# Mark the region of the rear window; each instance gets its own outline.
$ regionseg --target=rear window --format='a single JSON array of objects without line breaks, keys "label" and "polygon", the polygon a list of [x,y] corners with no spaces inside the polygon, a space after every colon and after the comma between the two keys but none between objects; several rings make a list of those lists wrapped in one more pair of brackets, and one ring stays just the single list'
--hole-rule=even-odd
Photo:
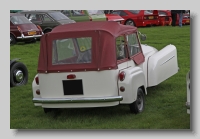
[{"label": "rear window", "polygon": [[137,14],[141,11],[139,10],[129,10],[129,12],[131,12],[133,14]]},{"label": "rear window", "polygon": [[32,23],[32,22],[28,20],[25,16],[12,16],[11,18],[10,16],[10,21],[14,24],[21,24]]},{"label": "rear window", "polygon": [[70,19],[62,13],[60,12],[51,12],[49,13],[48,13],[52,18],[58,21],[59,20],[61,20]]},{"label": "rear window", "polygon": [[88,14],[91,15],[100,15],[104,14],[104,12],[100,10],[87,10]]},{"label": "rear window", "polygon": [[92,54],[91,52],[91,48],[92,38],[90,37],[85,37],[83,38],[71,38],[58,40],[54,40],[53,42],[52,55],[53,55],[52,60],[52,65],[69,64],[89,63],[91,63]]}]

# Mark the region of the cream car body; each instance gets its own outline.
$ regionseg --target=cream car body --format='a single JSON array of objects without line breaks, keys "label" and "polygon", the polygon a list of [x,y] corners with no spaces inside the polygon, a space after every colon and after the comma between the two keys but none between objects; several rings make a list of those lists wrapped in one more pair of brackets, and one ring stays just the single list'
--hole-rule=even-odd
[{"label": "cream car body", "polygon": [[[97,107],[113,106],[121,104],[129,104],[131,112],[138,113],[143,111],[144,105],[144,95],[147,95],[147,88],[151,86],[155,86],[172,76],[178,72],[177,53],[175,45],[168,45],[159,51],[151,46],[141,44],[138,36],[140,34],[135,27],[122,25],[112,22],[88,22],[65,25],[58,27],[50,33],[41,38],[41,48],[38,67],[38,73],[32,83],[33,93],[33,99],[34,105],[43,107],[46,113],[48,108],[74,108]],[[53,57],[59,55],[58,48],[64,42],[68,45],[63,45],[62,48],[67,47],[68,51],[73,50],[73,58],[80,59],[80,56],[84,57],[83,53],[90,50],[90,60],[83,62],[74,62],[72,58],[69,60],[63,60],[55,62]],[[91,37],[91,43],[87,43],[87,45],[91,45],[89,48],[79,49],[72,47],[71,43],[67,43],[70,39],[64,39],[67,38],[75,38],[77,32],[77,38],[88,39],[87,37]],[[83,24],[88,27],[81,29]],[[83,35],[88,32],[92,35]],[[76,46],[81,48],[83,44]],[[54,47],[57,53],[53,52]],[[136,46],[131,44],[136,42]],[[71,34],[67,32],[72,32],[72,36],[69,35]],[[120,28],[117,32],[117,28]],[[59,37],[58,34],[62,34]]]}]

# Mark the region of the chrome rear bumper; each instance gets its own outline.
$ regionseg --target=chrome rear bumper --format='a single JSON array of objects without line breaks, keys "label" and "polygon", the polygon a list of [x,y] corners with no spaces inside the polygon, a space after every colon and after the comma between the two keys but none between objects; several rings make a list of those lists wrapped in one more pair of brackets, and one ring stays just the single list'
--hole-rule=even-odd
[{"label": "chrome rear bumper", "polygon": [[24,39],[35,38],[39,38],[43,35],[39,35],[27,36],[22,35],[19,37],[16,38],[19,39]]},{"label": "chrome rear bumper", "polygon": [[111,96],[109,97],[95,97],[79,98],[33,98],[33,103],[44,103],[48,104],[51,103],[91,103],[106,102],[110,102],[119,101],[123,100],[123,97],[121,96]]}]

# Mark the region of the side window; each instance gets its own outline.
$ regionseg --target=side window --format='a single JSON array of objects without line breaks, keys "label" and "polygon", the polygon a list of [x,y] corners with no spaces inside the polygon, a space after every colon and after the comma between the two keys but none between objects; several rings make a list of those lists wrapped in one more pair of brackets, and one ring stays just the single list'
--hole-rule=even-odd
[{"label": "side window", "polygon": [[35,21],[41,21],[41,18],[39,14],[29,14],[28,17],[29,20],[34,22]]},{"label": "side window", "polygon": [[52,54],[52,63],[53,65],[66,64],[70,64],[87,63],[91,63],[92,54],[91,51],[91,44],[92,40],[91,37],[86,37],[84,38],[71,38],[59,40],[55,40],[53,41]]},{"label": "side window", "polygon": [[127,15],[124,11],[120,11],[120,16],[126,16]]},{"label": "side window", "polygon": [[123,59],[127,57],[126,48],[125,50],[125,45],[124,36],[120,36],[116,38],[116,52],[117,60],[119,60]]},{"label": "side window", "polygon": [[127,43],[129,51],[129,55],[132,56],[140,52],[141,52],[141,50],[139,44],[138,38],[136,33],[132,33],[134,34],[130,34],[126,36],[127,38]]},{"label": "side window", "polygon": [[45,14],[40,15],[42,16],[42,20],[45,22],[53,21],[50,17]]},{"label": "side window", "polygon": [[63,10],[62,13],[69,17],[72,16],[70,14],[70,10]]}]

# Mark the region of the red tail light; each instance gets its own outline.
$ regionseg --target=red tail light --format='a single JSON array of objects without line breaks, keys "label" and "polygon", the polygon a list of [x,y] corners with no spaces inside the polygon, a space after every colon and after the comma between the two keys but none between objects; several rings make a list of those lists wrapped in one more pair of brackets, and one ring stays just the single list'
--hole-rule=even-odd
[{"label": "red tail light", "polygon": [[76,75],[74,74],[69,74],[68,76],[67,74],[67,79],[75,79],[76,77]]},{"label": "red tail light", "polygon": [[38,24],[37,26],[40,31],[42,31],[42,29]]},{"label": "red tail light", "polygon": [[89,20],[92,21],[92,19],[89,15]]},{"label": "red tail light", "polygon": [[124,71],[123,71],[119,73],[119,80],[122,81],[125,79],[125,75],[126,75]]},{"label": "red tail light", "polygon": [[121,93],[122,92],[126,91],[125,90],[125,89],[122,85],[120,88]]},{"label": "red tail light", "polygon": [[38,88],[36,91],[37,96],[38,95],[40,95],[40,90]]},{"label": "red tail light", "polygon": [[21,32],[22,32],[20,27],[17,26],[17,29]]},{"label": "red tail light", "polygon": [[39,78],[38,75],[35,79],[36,84],[39,85]]}]

